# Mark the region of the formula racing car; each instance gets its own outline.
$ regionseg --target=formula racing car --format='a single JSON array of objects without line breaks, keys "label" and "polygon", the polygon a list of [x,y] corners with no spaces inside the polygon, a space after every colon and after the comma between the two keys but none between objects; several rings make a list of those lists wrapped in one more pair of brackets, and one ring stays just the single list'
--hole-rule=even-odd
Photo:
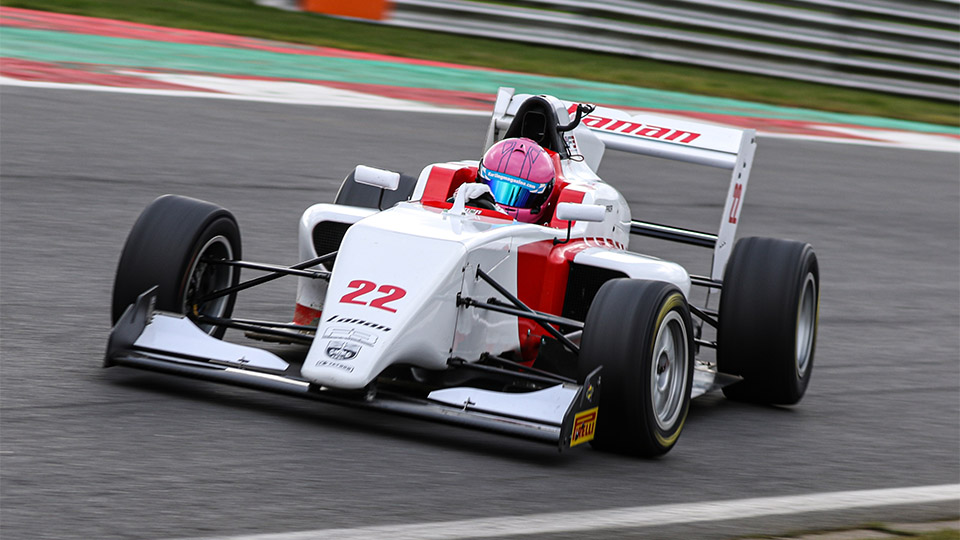
[{"label": "formula racing car", "polygon": [[[239,229],[233,214],[215,204],[175,195],[162,196],[146,207],[128,235],[117,269],[112,300],[112,327],[104,366],[127,366],[455,424],[549,443],[561,449],[588,442],[595,447],[640,456],[664,455],[677,443],[692,399],[719,388],[732,400],[795,405],[803,396],[811,376],[817,330],[820,282],[817,258],[809,244],[779,239],[735,237],[756,146],[754,132],[622,111],[501,88],[486,135],[484,159],[430,164],[416,177],[360,165],[346,177],[334,202],[311,205],[299,219],[299,263],[289,266],[243,260]],[[625,197],[595,174],[606,149],[648,155],[731,170],[731,178],[717,234],[634,220]],[[292,322],[233,318],[237,293],[286,275],[298,279]],[[694,275],[678,264],[627,250],[633,234],[704,247],[713,253],[709,274]],[[222,340],[228,328],[257,340],[309,344],[301,365],[267,349]],[[258,275],[241,282],[241,270]]]}]

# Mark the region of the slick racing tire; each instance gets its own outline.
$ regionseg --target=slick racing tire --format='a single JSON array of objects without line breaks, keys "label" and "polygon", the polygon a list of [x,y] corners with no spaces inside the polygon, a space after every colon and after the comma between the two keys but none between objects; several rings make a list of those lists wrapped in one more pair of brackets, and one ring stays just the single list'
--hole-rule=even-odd
[{"label": "slick racing tire", "polygon": [[[235,301],[235,293],[197,304],[196,300],[212,292],[237,284],[240,277],[239,268],[207,263],[208,259],[238,260],[241,256],[241,244],[239,228],[233,215],[225,209],[209,202],[173,195],[166,195],[157,199],[145,208],[129,233],[118,264],[114,285],[112,303],[112,323],[116,323],[126,308],[136,300],[139,295],[152,287],[157,285],[156,309],[192,316],[230,317]],[[199,328],[218,339],[224,335],[225,327],[198,323]]]},{"label": "slick racing tire", "polygon": [[581,378],[602,364],[599,411],[593,447],[644,457],[659,456],[669,451],[677,441],[689,410],[693,373],[694,346],[690,311],[684,295],[675,285],[663,282],[628,279],[615,279],[607,282],[599,290],[589,309],[583,332],[579,357]]},{"label": "slick racing tire", "polygon": [[794,241],[755,237],[738,240],[725,270],[719,309],[719,325],[717,333],[717,367],[720,372],[741,376],[743,380],[723,389],[725,396],[735,400],[783,405],[796,404],[803,396],[811,379],[818,322],[820,281],[817,257],[810,245]]}]

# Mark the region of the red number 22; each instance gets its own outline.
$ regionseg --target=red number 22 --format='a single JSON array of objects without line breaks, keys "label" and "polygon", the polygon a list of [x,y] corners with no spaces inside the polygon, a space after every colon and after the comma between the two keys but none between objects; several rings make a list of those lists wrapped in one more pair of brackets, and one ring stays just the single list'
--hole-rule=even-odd
[{"label": "red number 22", "polygon": [[[402,298],[406,295],[406,291],[402,288],[390,285],[383,285],[378,288],[376,284],[372,282],[363,280],[355,280],[348,283],[348,288],[357,290],[343,296],[340,300],[341,303],[364,305],[396,313],[397,309],[387,306],[388,303],[393,302]],[[359,298],[372,292],[375,290],[384,295],[367,302]]]}]

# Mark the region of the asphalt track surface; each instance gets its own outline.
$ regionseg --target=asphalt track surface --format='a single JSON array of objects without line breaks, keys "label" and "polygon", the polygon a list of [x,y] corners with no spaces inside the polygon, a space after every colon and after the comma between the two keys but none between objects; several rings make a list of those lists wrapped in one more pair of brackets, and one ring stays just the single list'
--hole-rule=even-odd
[{"label": "asphalt track surface", "polygon": [[[585,449],[558,454],[556,450],[494,435],[136,371],[100,368],[108,330],[113,273],[126,234],[144,205],[164,192],[212,200],[234,211],[241,225],[246,259],[269,262],[296,263],[296,224],[301,211],[314,202],[331,201],[344,175],[358,162],[415,173],[428,162],[479,156],[485,124],[484,118],[7,87],[0,90],[0,277],[2,284],[0,391],[2,438],[0,445],[0,532],[4,540],[47,538],[157,538],[274,533],[830,492],[957,483],[960,479],[960,181],[958,154],[762,139],[742,216],[740,234],[804,239],[817,249],[824,283],[814,377],[805,399],[794,408],[747,406],[713,394],[696,401],[678,446],[663,459],[644,461]],[[723,171],[610,154],[600,173],[629,197],[636,218],[715,231],[728,178]],[[598,533],[597,537],[720,538],[889,520],[931,519],[957,516],[957,502],[738,520]],[[295,282],[282,280],[240,298],[237,314],[284,320],[291,316]],[[691,264],[697,273],[707,273],[709,254],[649,240],[633,247]]]}]

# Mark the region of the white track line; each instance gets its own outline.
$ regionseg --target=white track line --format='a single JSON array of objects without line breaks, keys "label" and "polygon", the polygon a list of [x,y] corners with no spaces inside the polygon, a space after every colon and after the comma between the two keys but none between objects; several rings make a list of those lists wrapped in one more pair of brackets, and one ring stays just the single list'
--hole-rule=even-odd
[{"label": "white track line", "polygon": [[799,514],[804,513],[899,505],[913,505],[954,501],[960,501],[960,483],[932,486],[824,493],[803,495],[650,506],[590,511],[539,514],[520,516],[487,518],[453,521],[405,524],[248,535],[194,538],[188,540],[315,540],[332,539],[345,540],[377,538],[389,538],[393,540],[434,540],[501,537],[522,535],[583,532],[617,529],[633,529],[657,526]]}]

